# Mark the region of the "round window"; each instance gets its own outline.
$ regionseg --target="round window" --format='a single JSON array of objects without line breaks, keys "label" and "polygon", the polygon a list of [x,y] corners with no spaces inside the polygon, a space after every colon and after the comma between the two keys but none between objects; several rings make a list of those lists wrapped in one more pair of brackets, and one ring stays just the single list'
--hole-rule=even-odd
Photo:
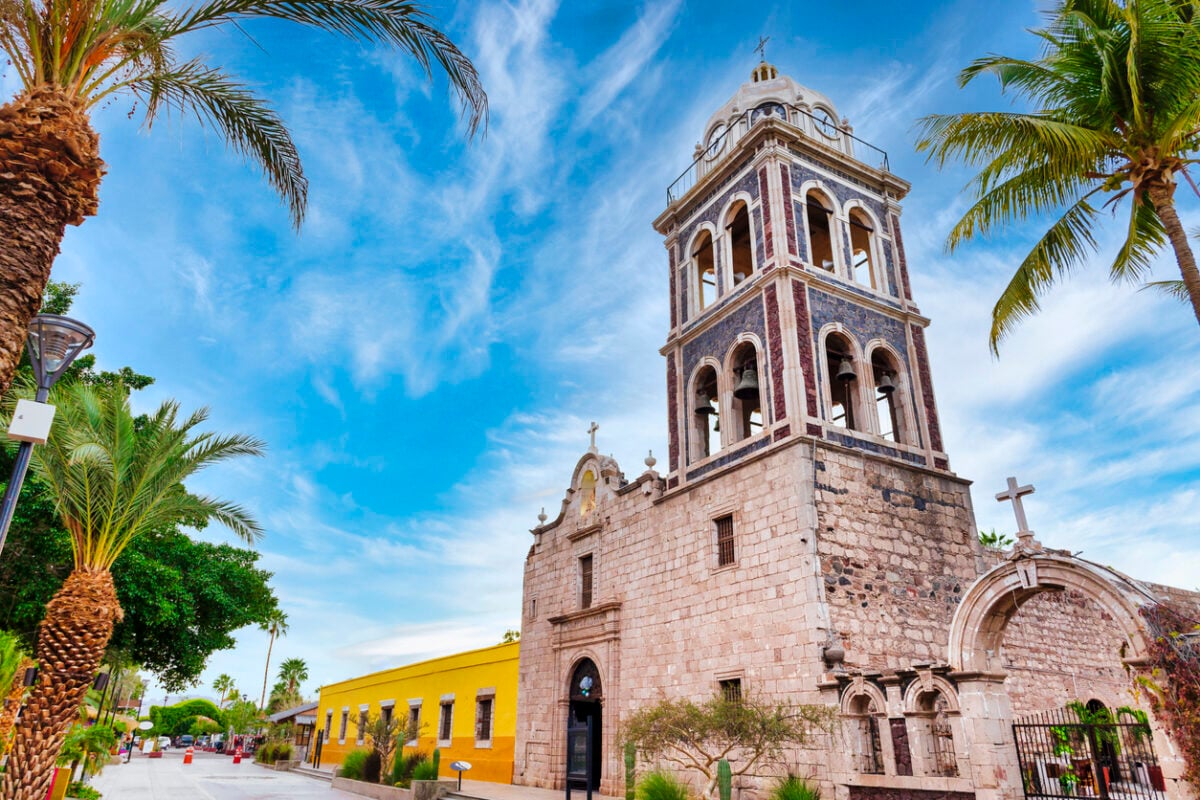
[{"label": "round window", "polygon": [[825,136],[831,138],[836,137],[838,132],[836,120],[828,110],[818,107],[813,112],[812,116],[816,129]]},{"label": "round window", "polygon": [[724,149],[726,128],[723,124],[719,124],[711,132],[708,137],[705,153],[705,159],[711,160],[717,157]]}]

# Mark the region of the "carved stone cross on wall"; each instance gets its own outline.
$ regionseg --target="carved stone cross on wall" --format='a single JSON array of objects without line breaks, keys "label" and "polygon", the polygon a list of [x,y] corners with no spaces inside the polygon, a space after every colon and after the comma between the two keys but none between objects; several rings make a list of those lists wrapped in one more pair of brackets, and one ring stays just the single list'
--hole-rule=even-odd
[{"label": "carved stone cross on wall", "polygon": [[1017,536],[1021,542],[1027,542],[1031,540],[1034,532],[1028,529],[1027,521],[1021,497],[1034,493],[1035,489],[1032,484],[1019,487],[1015,477],[1007,477],[1007,491],[996,494],[996,500],[1002,502],[1011,500],[1018,527]]}]

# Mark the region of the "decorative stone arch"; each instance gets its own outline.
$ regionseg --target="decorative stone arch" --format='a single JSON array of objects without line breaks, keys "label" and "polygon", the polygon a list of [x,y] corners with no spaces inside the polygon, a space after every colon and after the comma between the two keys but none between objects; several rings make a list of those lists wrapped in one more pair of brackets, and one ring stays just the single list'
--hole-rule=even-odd
[{"label": "decorative stone arch", "polygon": [[833,416],[832,390],[838,365],[828,363],[827,343],[829,336],[836,333],[846,341],[851,351],[850,355],[857,378],[852,393],[853,413],[857,424],[851,430],[871,430],[861,422],[865,418],[869,418],[864,391],[864,367],[865,361],[862,347],[854,333],[847,328],[840,322],[829,322],[818,331],[817,340],[817,359],[821,375],[819,383],[821,402],[821,417],[823,422],[832,424]]},{"label": "decorative stone arch", "polygon": [[853,275],[855,226],[852,215],[859,214],[865,217],[870,226],[868,241],[871,267],[869,282],[875,291],[882,294],[890,294],[885,265],[884,249],[887,245],[889,238],[883,225],[875,213],[859,198],[854,198],[845,202],[841,209],[841,218],[844,224],[850,248],[846,265],[847,277],[858,285],[864,285]]},{"label": "decorative stone arch", "polygon": [[[689,318],[694,319],[717,302],[721,295],[720,275],[722,270],[720,255],[720,232],[714,223],[706,221],[697,225],[686,245],[682,260],[686,265],[686,281]],[[699,265],[697,257],[698,240],[705,234],[709,235],[714,280],[715,284],[713,301],[706,306],[703,302],[703,288],[700,284]]]},{"label": "decorative stone arch", "polygon": [[754,220],[753,209],[756,201],[749,192],[742,190],[730,195],[717,218],[720,222],[720,237],[714,240],[719,242],[717,249],[720,254],[719,267],[722,295],[735,289],[734,264],[735,257],[732,238],[730,232],[732,225],[730,217],[735,206],[740,203],[744,204],[747,216],[748,236],[748,251],[750,259],[749,271],[745,277],[748,279],[759,271],[755,241]]},{"label": "decorative stone arch", "polygon": [[913,389],[906,359],[888,342],[877,337],[867,342],[863,349],[864,354],[861,367],[856,367],[865,390],[869,396],[868,401],[875,412],[867,416],[873,424],[872,432],[879,434],[881,431],[875,392],[876,386],[873,363],[875,353],[881,350],[886,353],[894,368],[896,389],[892,397],[899,397],[897,418],[898,428],[894,436],[896,443],[908,445],[914,447],[920,447],[919,427],[917,422]]},{"label": "decorative stone arch", "polygon": [[[1158,603],[1157,598],[1126,576],[1111,569],[1069,555],[1047,552],[1027,534],[1009,559],[983,575],[965,593],[951,622],[948,657],[957,685],[965,738],[970,754],[970,771],[978,800],[1016,800],[1024,795],[1012,728],[1013,716],[1009,697],[1004,687],[1002,647],[1006,626],[1024,603],[1042,593],[1075,590],[1100,606],[1121,629],[1127,645],[1122,658],[1131,669],[1146,665],[1149,640],[1138,609]],[[1159,727],[1153,726],[1154,745],[1168,783],[1168,797],[1188,796],[1181,783],[1183,766]]]},{"label": "decorative stone arch", "polygon": [[712,356],[703,356],[694,367],[685,384],[685,396],[683,405],[688,416],[687,423],[687,464],[695,463],[713,454],[723,448],[719,440],[715,451],[710,447],[707,456],[702,455],[705,442],[697,438],[703,435],[707,437],[709,421],[705,418],[702,426],[697,410],[699,386],[698,382],[702,371],[712,369],[716,376],[716,393],[708,399],[716,405],[718,421],[722,411],[727,408],[725,404],[725,395],[733,388],[728,386],[723,366],[719,360]]},{"label": "decorative stone arch", "polygon": [[735,419],[741,411],[744,400],[737,400],[733,393],[740,379],[734,370],[740,365],[735,360],[736,353],[747,345],[753,348],[757,367],[757,379],[759,386],[759,409],[762,426],[761,432],[768,430],[771,423],[769,405],[770,391],[773,387],[769,385],[770,366],[767,361],[767,349],[756,334],[749,332],[741,332],[730,345],[724,357],[722,396],[724,403],[722,407],[730,410],[729,418],[732,424],[728,426],[722,426],[722,441],[724,446],[749,437],[751,432],[742,428],[745,423],[740,419]]},{"label": "decorative stone arch", "polygon": [[[819,180],[811,179],[803,182],[796,195],[802,207],[800,227],[804,232],[805,251],[809,262],[815,270],[844,277],[840,211],[835,192]],[[818,191],[828,202],[829,245],[832,268],[828,268],[816,263],[810,220],[808,198],[810,191]]]},{"label": "decorative stone arch", "polygon": [[843,761],[843,772],[849,775],[880,775],[894,772],[894,747],[887,722],[888,710],[886,695],[878,685],[858,674],[843,690],[839,704],[839,712],[842,719],[843,734],[848,746],[841,754]]},{"label": "decorative stone arch", "polygon": [[563,701],[566,710],[565,721],[568,731],[590,723],[593,736],[590,748],[591,756],[592,790],[599,789],[604,769],[604,742],[612,736],[605,733],[604,690],[607,679],[599,654],[586,649],[576,653],[574,658],[570,660],[561,684],[564,688]]},{"label": "decorative stone arch", "polygon": [[931,692],[939,692],[947,700],[947,712],[956,714],[960,712],[957,689],[952,683],[940,675],[931,674],[919,678],[911,682],[905,692],[903,699],[903,709],[905,714],[918,713],[922,710],[919,703],[921,696]]},{"label": "decorative stone arch", "polygon": [[[585,516],[590,514],[619,488],[620,472],[613,460],[594,452],[588,452],[578,461],[572,474],[570,486],[563,501],[563,508],[559,520],[574,506],[576,515]],[[589,489],[592,493],[589,505]]]},{"label": "decorative stone arch", "polygon": [[883,691],[873,683],[855,680],[843,690],[839,705],[840,713],[844,715],[854,715],[860,713],[856,706],[860,697],[866,697],[870,701],[874,702],[879,714],[886,715],[887,700]]},{"label": "decorative stone arch", "polygon": [[1069,556],[1028,550],[1019,546],[1014,557],[989,571],[970,587],[959,604],[951,623],[949,642],[949,663],[957,670],[969,672],[1002,672],[1001,648],[1007,624],[1025,602],[1044,592],[1074,589],[1098,604],[1119,625],[1128,645],[1125,657],[1126,664],[1139,665],[1148,656],[1148,640],[1138,610],[1144,606],[1157,604],[1156,598],[1125,575],[1091,562]]}]

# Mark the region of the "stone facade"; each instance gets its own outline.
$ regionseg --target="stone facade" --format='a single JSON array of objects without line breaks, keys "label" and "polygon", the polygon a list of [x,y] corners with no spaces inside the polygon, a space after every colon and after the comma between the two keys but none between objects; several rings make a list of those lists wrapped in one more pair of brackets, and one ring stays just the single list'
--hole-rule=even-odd
[{"label": "stone facade", "polygon": [[[654,223],[667,245],[671,315],[666,345],[669,457],[662,474],[651,468],[632,480],[594,447],[579,460],[557,516],[538,526],[526,561],[514,783],[562,788],[569,726],[593,726],[593,781],[603,794],[621,794],[623,778],[618,728],[628,713],[665,697],[707,698],[735,682],[743,694],[830,706],[839,713],[836,727],[788,756],[791,770],[814,777],[835,800],[1013,800],[1022,790],[1011,728],[1016,714],[1097,698],[1111,707],[1137,704],[1127,691],[1143,647],[1135,617],[1154,592],[1117,574],[1024,541],[1002,557],[979,545],[968,482],[950,471],[939,427],[922,317],[912,301],[898,220],[907,183],[858,159],[848,128],[815,128],[818,112],[837,119],[828,100],[763,66],[710,121],[691,184]],[[776,767],[764,764],[763,774],[739,780],[737,797],[753,798]],[[813,264],[824,224],[835,257]],[[815,190],[837,207],[815,211],[806,204]],[[734,233],[734,216],[750,220],[750,232]],[[711,295],[700,285],[712,265]],[[694,251],[711,236],[711,254]],[[1167,796],[1186,796],[1174,782]]]}]

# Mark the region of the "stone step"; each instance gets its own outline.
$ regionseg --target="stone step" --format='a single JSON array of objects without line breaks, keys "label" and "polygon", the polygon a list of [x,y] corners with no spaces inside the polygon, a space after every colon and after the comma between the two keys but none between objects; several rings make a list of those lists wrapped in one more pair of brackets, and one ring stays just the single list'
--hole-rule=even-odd
[{"label": "stone step", "polygon": [[312,767],[301,765],[292,768],[290,771],[303,775],[307,777],[315,778],[331,782],[333,777],[331,772],[312,768]]}]

